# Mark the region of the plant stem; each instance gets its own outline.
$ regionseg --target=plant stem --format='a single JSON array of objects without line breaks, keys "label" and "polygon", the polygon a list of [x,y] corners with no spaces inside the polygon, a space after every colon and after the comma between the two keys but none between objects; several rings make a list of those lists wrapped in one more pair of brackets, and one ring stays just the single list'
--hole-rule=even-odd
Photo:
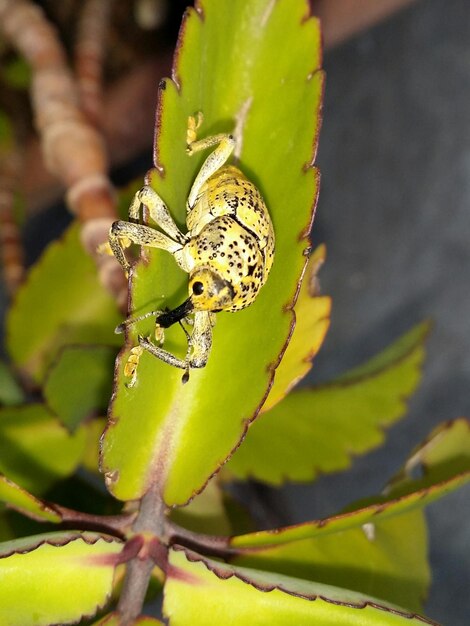
[{"label": "plant stem", "polygon": [[137,517],[132,528],[134,533],[140,533],[149,537],[140,553],[128,563],[122,591],[118,605],[118,609],[121,619],[120,626],[129,626],[141,614],[151,574],[155,565],[154,556],[156,551],[151,548],[162,541],[165,530],[166,508],[157,485],[155,483],[142,499]]},{"label": "plant stem", "polygon": [[167,524],[167,534],[169,541],[169,545],[179,544],[183,546],[196,551],[207,556],[218,557],[226,559],[238,551],[231,548],[229,538],[225,536],[221,536],[207,535],[191,531],[169,521]]}]

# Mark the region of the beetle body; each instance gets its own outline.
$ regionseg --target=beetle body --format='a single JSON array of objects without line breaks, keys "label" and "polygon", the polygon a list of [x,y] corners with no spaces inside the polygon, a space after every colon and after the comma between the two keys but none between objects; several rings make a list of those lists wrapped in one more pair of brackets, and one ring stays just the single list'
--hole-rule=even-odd
[{"label": "beetle body", "polygon": [[[139,346],[169,364],[186,370],[185,381],[191,367],[205,367],[211,349],[214,314],[221,311],[239,311],[252,304],[267,279],[273,262],[275,241],[273,228],[267,207],[258,189],[237,167],[225,164],[235,146],[234,136],[222,134],[195,141],[195,132],[200,123],[190,118],[188,128],[188,154],[216,145],[215,150],[206,158],[189,192],[187,204],[186,235],[180,232],[163,201],[153,189],[147,186],[137,192],[129,209],[130,222],[118,221],[112,225],[109,240],[112,251],[127,272],[131,268],[123,250],[132,243],[163,249],[171,253],[180,267],[189,274],[188,299],[178,307],[170,311],[152,311],[139,318],[128,320],[118,328],[120,332],[127,325],[150,315],[155,315],[159,344],[163,343],[163,330],[194,313],[193,331],[188,337],[188,351],[185,359],[178,358],[147,338],[139,337]],[[125,371],[132,379],[129,386],[135,384],[138,361],[142,352],[134,349],[130,356],[131,362]],[[139,223],[141,203],[148,208],[150,215],[161,231]]]},{"label": "beetle body", "polygon": [[243,309],[254,301],[260,289],[265,283],[272,265],[274,254],[274,235],[272,225],[265,203],[258,190],[239,169],[233,166],[225,166],[209,178],[201,190],[195,205],[189,212],[187,218],[189,241],[183,249],[190,276],[203,268],[208,268],[214,271],[233,288],[233,298],[220,310],[235,311]]}]

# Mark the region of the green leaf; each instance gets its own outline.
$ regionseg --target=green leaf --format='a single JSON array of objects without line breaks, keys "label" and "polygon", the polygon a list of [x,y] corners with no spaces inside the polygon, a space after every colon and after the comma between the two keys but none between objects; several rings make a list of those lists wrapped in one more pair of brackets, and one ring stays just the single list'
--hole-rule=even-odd
[{"label": "green leaf", "polygon": [[[463,418],[449,422],[434,430],[426,441],[415,450],[402,471],[392,481],[384,491],[385,495],[363,501],[355,508],[328,518],[309,522],[271,531],[263,531],[231,538],[232,547],[241,548],[267,547],[339,532],[371,523],[375,524],[391,517],[404,514],[416,508],[420,509],[470,481],[470,421]],[[430,465],[426,465],[427,475],[423,478],[407,477],[406,470],[415,464],[417,459],[426,460]],[[438,459],[437,464],[432,462]]]},{"label": "green leaf", "polygon": [[180,550],[170,550],[169,557],[170,565],[165,589],[163,612],[173,626],[204,626],[208,623],[259,626],[269,624],[273,626],[320,626],[347,624],[361,626],[377,625],[410,626],[414,624],[432,623],[423,618],[387,605],[371,597],[356,592],[318,583],[314,583],[246,568],[235,567],[206,559],[192,552]]},{"label": "green leaf", "polygon": [[422,602],[426,595],[430,581],[430,571],[427,558],[427,530],[423,511],[415,510],[402,515],[331,534],[320,534],[314,538],[266,548],[254,549],[233,559],[233,564],[266,570],[350,589],[377,597],[415,612],[422,612]]},{"label": "green leaf", "polygon": [[1,72],[3,80],[11,87],[18,89],[28,89],[31,83],[31,69],[28,63],[21,57],[16,57],[3,65]]},{"label": "green leaf", "polygon": [[93,473],[99,474],[99,457],[100,439],[106,426],[106,418],[99,418],[87,422],[84,426],[87,436],[87,441],[84,454],[81,461],[84,468],[90,472]]},{"label": "green leaf", "polygon": [[24,401],[24,394],[21,388],[15,379],[10,369],[4,361],[0,361],[0,404],[8,406],[12,406],[20,404]]},{"label": "green leaf", "polygon": [[225,510],[224,495],[217,481],[212,479],[208,484],[204,492],[200,494],[187,506],[173,511],[171,517],[172,521],[185,528],[195,532],[216,535],[230,535],[233,531]]},{"label": "green leaf", "polygon": [[261,412],[265,413],[286,396],[289,392],[310,370],[312,366],[312,360],[320,349],[330,324],[331,298],[327,296],[320,296],[317,274],[326,257],[326,247],[322,244],[314,251],[309,260],[296,304],[294,308],[296,320],[294,331],[281,362],[276,371],[273,385]]},{"label": "green leaf", "polygon": [[470,419],[460,418],[443,423],[433,430],[427,439],[414,450],[400,473],[390,482],[387,492],[389,496],[400,497],[418,489],[423,490],[429,489],[432,494],[436,484],[448,481],[467,481],[470,470]]},{"label": "green leaf", "polygon": [[52,508],[45,503],[39,500],[4,476],[0,474],[0,500],[9,506],[36,520],[54,522],[58,523],[62,520],[61,516]]},{"label": "green leaf", "polygon": [[421,368],[424,357],[423,344],[428,332],[428,323],[417,326],[380,354],[363,366],[331,383],[311,388],[296,390],[251,426],[245,440],[224,469],[226,477],[244,478],[251,477],[273,484],[280,484],[286,480],[301,481],[311,480],[321,472],[333,472],[350,467],[352,455],[362,454],[382,443],[384,438],[383,429],[403,416],[406,410],[406,401],[416,388],[421,378]]},{"label": "green leaf", "polygon": [[94,263],[83,249],[79,239],[79,229],[75,223],[62,240],[52,243],[31,271],[25,284],[20,289],[7,318],[7,342],[9,351],[14,362],[38,382],[42,381],[49,366],[64,345],[75,343],[114,345],[119,344],[119,338],[114,335],[114,328],[119,320],[116,307],[111,297],[99,284]]},{"label": "green leaf", "polygon": [[[260,532],[234,538],[231,544],[242,552],[234,558],[234,563],[298,576],[366,592],[416,611],[420,609],[429,581],[429,571],[426,560],[426,533],[421,508],[470,481],[470,420],[458,419],[444,424],[434,430],[424,443],[414,450],[401,472],[394,478],[385,491],[387,495],[372,499],[367,506],[364,501],[354,509],[329,518],[270,532]],[[413,477],[417,469],[423,470],[425,474]]]},{"label": "green leaf", "polygon": [[27,490],[36,493],[44,492],[56,481],[72,474],[83,456],[87,433],[80,429],[72,436],[42,404],[32,404],[19,407],[0,409],[0,471]]},{"label": "green leaf", "polygon": [[104,346],[84,347],[75,346],[65,348],[59,356],[57,361],[51,368],[45,381],[44,392],[46,403],[68,429],[73,430],[86,418],[101,409],[105,409],[111,395],[113,370],[116,351],[112,348]]},{"label": "green leaf", "polygon": [[117,557],[122,549],[122,543],[114,538],[93,533],[64,532],[45,534],[0,544],[0,600],[2,624],[13,626],[46,626],[50,624],[66,624],[76,622],[83,616],[91,616],[106,603],[111,591]]},{"label": "green leaf", "polygon": [[[221,131],[233,131],[238,119],[242,134],[240,166],[260,188],[273,220],[276,237],[275,261],[270,277],[253,305],[233,315],[218,314],[208,366],[192,373],[188,384],[181,385],[181,372],[145,353],[140,360],[136,387],[127,389],[122,370],[138,334],[150,335],[153,325],[150,319],[139,324],[120,358],[110,423],[104,441],[102,464],[106,471],[108,487],[116,497],[124,500],[139,498],[156,479],[161,486],[167,505],[182,505],[200,490],[242,439],[249,421],[254,418],[267,393],[275,369],[294,323],[291,311],[305,264],[305,248],[318,188],[318,174],[311,166],[315,153],[323,84],[319,28],[316,19],[306,19],[305,1],[237,0],[226,2],[207,0],[198,4],[199,13],[189,8],[178,41],[174,78],[161,84],[158,111],[156,158],[158,169],[149,174],[149,181],[165,201],[180,226],[184,225],[186,196],[206,153],[190,157],[185,153],[188,116],[202,110],[205,121],[199,133],[201,137]],[[179,270],[171,256],[159,251],[145,251],[145,261],[136,266],[132,283],[132,315],[138,315],[157,307],[178,305],[187,295],[187,276]],[[166,333],[165,348],[182,356],[186,351],[186,338],[177,325]]]}]

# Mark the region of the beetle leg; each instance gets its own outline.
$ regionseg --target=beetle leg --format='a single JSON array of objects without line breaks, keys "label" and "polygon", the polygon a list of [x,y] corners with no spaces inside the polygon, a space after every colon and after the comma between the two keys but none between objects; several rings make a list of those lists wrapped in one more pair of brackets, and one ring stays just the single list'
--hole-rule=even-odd
[{"label": "beetle leg", "polygon": [[163,349],[151,342],[148,338],[139,335],[139,346],[144,349],[150,353],[154,356],[166,363],[175,367],[186,370],[188,367],[188,363],[187,359],[183,359],[179,358],[167,351]]},{"label": "beetle leg", "polygon": [[129,208],[129,215],[130,221],[139,223],[140,219],[140,208],[142,204],[148,208],[151,219],[168,235],[173,239],[183,245],[186,241],[186,237],[181,232],[174,221],[164,202],[153,188],[149,186],[145,186],[137,192],[134,197]]},{"label": "beetle leg", "polygon": [[[193,368],[202,368],[206,365],[209,355],[212,343],[212,327],[210,313],[203,311],[197,311],[194,317],[194,329],[188,341],[188,348],[186,358],[184,359],[179,358],[169,352],[154,344],[147,338],[139,336],[139,346],[166,363],[173,366],[187,371]],[[183,378],[187,381],[187,374]]]},{"label": "beetle leg", "polygon": [[211,313],[207,311],[197,311],[194,315],[194,322],[193,331],[188,342],[189,366],[192,368],[203,368],[207,363],[212,344],[212,332]]},{"label": "beetle leg", "polygon": [[187,212],[192,209],[196,201],[202,186],[227,161],[234,149],[235,145],[235,138],[229,134],[217,134],[198,141],[194,141],[188,144],[187,151],[189,155],[213,146],[217,146],[214,151],[210,153],[202,165],[191,188],[187,202]]},{"label": "beetle leg", "polygon": [[132,243],[162,249],[167,251],[173,255],[182,249],[182,244],[173,240],[156,230],[146,226],[129,222],[121,221],[117,221],[112,224],[109,235],[109,243],[114,254],[121,265],[127,273],[130,269],[130,265],[123,250]]}]

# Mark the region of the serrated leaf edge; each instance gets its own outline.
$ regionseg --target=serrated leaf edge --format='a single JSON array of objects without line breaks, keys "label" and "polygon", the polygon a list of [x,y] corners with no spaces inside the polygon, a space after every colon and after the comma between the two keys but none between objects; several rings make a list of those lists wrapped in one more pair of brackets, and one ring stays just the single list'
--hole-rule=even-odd
[{"label": "serrated leaf edge", "polygon": [[[405,619],[413,619],[432,626],[440,626],[438,623],[415,613],[411,613],[397,608],[379,604],[373,601],[365,601],[360,603],[348,602],[344,602],[321,595],[315,594],[306,594],[289,590],[281,585],[271,584],[264,585],[251,579],[240,572],[232,569],[228,572],[217,566],[216,562],[210,561],[197,553],[178,545],[173,545],[173,550],[183,552],[187,560],[192,563],[202,563],[208,571],[212,573],[221,580],[227,580],[235,578],[259,591],[266,593],[276,590],[291,596],[310,601],[321,600],[330,604],[356,609],[372,608],[378,610],[396,615]],[[180,569],[169,564],[168,576],[187,579],[187,572],[179,573]]]},{"label": "serrated leaf edge", "polygon": [[[333,522],[352,518],[352,525],[330,530],[327,534],[342,531],[359,526],[363,526],[368,521],[374,523],[374,519],[364,520],[354,524],[354,517],[365,512],[371,512],[371,517],[381,515],[381,520],[396,515],[403,514],[404,510],[388,515],[383,515],[391,506],[411,500],[422,499],[432,492],[452,486],[457,483],[470,481],[470,470],[456,474],[451,479],[444,480],[422,489],[417,490],[382,503],[378,503],[329,517],[287,526],[272,530],[258,531],[254,533],[232,537],[229,545],[236,550],[244,553],[254,552],[268,548],[312,538],[307,531],[304,535],[288,538],[284,541],[276,541],[271,544],[268,540],[269,536],[278,537],[285,533],[294,532],[301,529],[308,531],[309,528],[324,529]],[[266,543],[244,544],[243,540],[251,538],[266,537]]]}]

